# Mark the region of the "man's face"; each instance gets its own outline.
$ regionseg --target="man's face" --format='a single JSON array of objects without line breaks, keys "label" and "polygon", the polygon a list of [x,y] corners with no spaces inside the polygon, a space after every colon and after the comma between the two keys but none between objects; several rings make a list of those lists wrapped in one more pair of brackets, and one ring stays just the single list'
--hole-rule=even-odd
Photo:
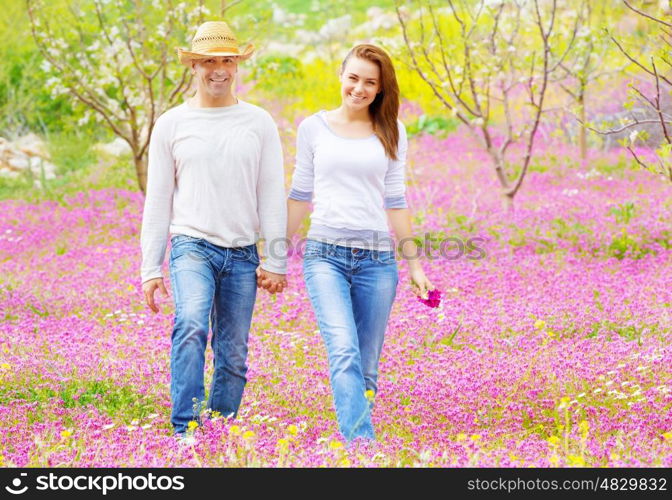
[{"label": "man's face", "polygon": [[216,99],[228,96],[231,92],[231,89],[235,75],[237,71],[237,58],[230,56],[214,56],[209,58],[196,60],[192,61],[192,73],[195,77],[198,87],[198,92],[204,96],[209,96]]}]

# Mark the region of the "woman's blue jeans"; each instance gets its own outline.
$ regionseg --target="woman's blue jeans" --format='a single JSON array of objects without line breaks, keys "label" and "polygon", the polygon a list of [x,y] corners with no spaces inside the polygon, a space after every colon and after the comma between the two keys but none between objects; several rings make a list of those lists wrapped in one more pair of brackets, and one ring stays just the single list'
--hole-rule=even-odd
[{"label": "woman's blue jeans", "polygon": [[334,403],[341,433],[347,441],[360,437],[375,439],[370,412],[372,405],[365,391],[377,392],[378,365],[388,319],[396,293],[398,275],[394,251],[380,251],[355,248],[307,240],[303,264],[304,276],[308,292],[327,351]]},{"label": "woman's blue jeans", "polygon": [[211,323],[213,332],[211,343],[214,354],[214,372],[207,407],[225,416],[237,414],[246,381],[247,367],[246,363],[248,337],[256,295],[256,269],[259,263],[256,245],[234,248],[219,247],[203,239],[177,234],[171,238],[170,276],[175,306],[175,317],[172,335],[171,362],[171,391],[172,409],[171,420],[175,433],[184,433],[190,420],[198,420],[200,402],[204,400],[204,367],[208,333]]}]

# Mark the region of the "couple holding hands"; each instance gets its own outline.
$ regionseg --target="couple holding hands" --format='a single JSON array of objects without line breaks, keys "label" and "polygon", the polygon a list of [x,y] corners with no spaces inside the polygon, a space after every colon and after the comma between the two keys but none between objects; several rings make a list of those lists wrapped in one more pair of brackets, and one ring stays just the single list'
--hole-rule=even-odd
[{"label": "couple holding hands", "polygon": [[[289,197],[285,192],[282,149],[276,125],[268,111],[234,97],[233,88],[238,62],[251,57],[253,46],[241,47],[225,22],[206,22],[198,28],[190,50],[177,49],[180,61],[191,69],[197,88],[194,96],[160,116],[153,128],[149,151],[148,179],[141,234],[143,292],[149,308],[158,313],[153,297],[157,289],[167,297],[161,270],[169,233],[171,237],[169,264],[175,312],[171,343],[171,421],[176,435],[184,439],[189,422],[198,419],[192,402],[204,400],[204,367],[208,333],[211,327],[214,371],[207,407],[226,416],[236,416],[246,381],[247,340],[258,286],[274,294],[286,288],[287,241],[291,240],[306,216],[313,210],[303,260],[304,280],[327,351],[334,404],[341,434],[349,442],[356,438],[376,439],[370,416],[377,384],[379,358],[398,280],[395,247],[389,228],[402,243],[402,256],[417,257],[405,195],[404,174],[407,145],[405,127],[398,121],[399,91],[392,62],[385,52],[374,45],[357,45],[347,54],[340,68],[341,104],[337,109],[318,112],[304,120],[298,127],[296,161]],[[409,274],[415,293],[423,297],[433,288],[417,258],[408,258]],[[256,245],[260,234],[267,244],[261,264]]]}]

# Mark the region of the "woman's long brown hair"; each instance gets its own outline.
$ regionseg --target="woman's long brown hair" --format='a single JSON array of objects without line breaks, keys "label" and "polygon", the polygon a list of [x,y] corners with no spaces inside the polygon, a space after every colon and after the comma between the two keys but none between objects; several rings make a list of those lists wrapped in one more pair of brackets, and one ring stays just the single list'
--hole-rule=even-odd
[{"label": "woman's long brown hair", "polygon": [[393,160],[397,160],[397,151],[399,139],[399,132],[397,120],[399,109],[399,89],[393,64],[389,56],[379,47],[368,44],[362,44],[354,47],[343,60],[341,67],[341,75],[349,58],[355,56],[377,64],[380,71],[381,90],[370,105],[369,109],[373,122],[374,131],[384,147],[386,155]]}]

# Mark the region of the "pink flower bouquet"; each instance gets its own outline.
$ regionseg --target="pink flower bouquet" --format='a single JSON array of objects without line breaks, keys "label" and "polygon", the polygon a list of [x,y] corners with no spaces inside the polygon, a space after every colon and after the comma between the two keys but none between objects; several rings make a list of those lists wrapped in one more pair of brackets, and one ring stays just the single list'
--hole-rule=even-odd
[{"label": "pink flower bouquet", "polygon": [[441,292],[437,289],[429,291],[426,299],[421,298],[423,297],[418,296],[418,300],[427,306],[432,308],[436,308],[440,305],[441,299]]}]

